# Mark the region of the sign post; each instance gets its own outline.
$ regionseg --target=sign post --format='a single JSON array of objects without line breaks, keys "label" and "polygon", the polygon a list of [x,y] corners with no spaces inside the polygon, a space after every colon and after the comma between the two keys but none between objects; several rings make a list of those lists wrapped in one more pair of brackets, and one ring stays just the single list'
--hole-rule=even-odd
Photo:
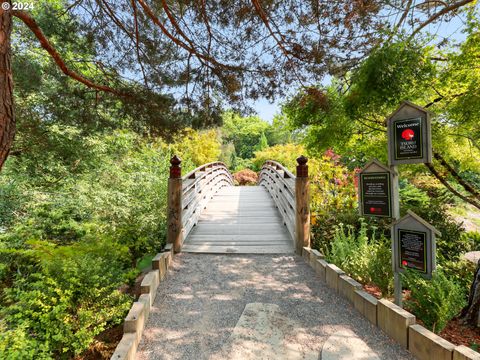
[{"label": "sign post", "polygon": [[[399,174],[397,165],[406,164],[427,163],[431,163],[432,159],[430,113],[425,109],[412,103],[404,101],[396,111],[387,118],[388,155],[390,170],[392,174],[392,191],[393,207],[392,218],[398,222],[400,219],[400,205],[398,182]],[[396,255],[399,250],[396,245],[396,240],[399,235],[392,231],[392,263],[394,274],[394,284],[395,302],[398,306],[402,306],[402,286],[400,274],[400,268],[395,265],[398,258]],[[404,241],[404,245],[413,241],[414,234],[402,233]],[[408,260],[404,259],[407,263],[412,264],[414,263],[412,259]],[[404,248],[404,255],[406,250],[409,254],[412,252]]]}]

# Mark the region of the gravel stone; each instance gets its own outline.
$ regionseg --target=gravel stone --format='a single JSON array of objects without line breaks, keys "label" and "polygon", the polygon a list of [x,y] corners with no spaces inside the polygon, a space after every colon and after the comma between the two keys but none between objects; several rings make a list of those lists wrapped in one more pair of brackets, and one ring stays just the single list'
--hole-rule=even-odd
[{"label": "gravel stone", "polygon": [[319,354],[325,341],[333,334],[342,330],[351,330],[362,340],[382,359],[388,360],[403,359],[415,359],[412,355],[361,316],[349,303],[319,280],[315,273],[301,257],[291,255],[219,255],[181,253],[175,257],[167,280],[161,283],[137,352],[137,360],[172,359],[222,359],[222,351],[229,343],[229,338],[246,305],[250,303],[265,303],[278,305],[281,312],[301,327],[298,331],[306,335],[299,337],[298,347],[306,353],[315,352]]}]

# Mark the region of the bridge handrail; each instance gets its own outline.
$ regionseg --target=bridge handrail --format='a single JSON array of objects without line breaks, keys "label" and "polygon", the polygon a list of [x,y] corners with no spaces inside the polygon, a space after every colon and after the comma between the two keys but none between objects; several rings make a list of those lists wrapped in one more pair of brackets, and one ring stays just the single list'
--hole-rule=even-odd
[{"label": "bridge handrail", "polygon": [[263,165],[257,182],[259,186],[264,186],[272,197],[292,238],[293,241],[295,241],[296,218],[295,213],[296,204],[295,197],[295,184],[296,176],[278,162],[271,160],[267,160]]},{"label": "bridge handrail", "polygon": [[213,196],[217,192],[223,187],[228,186],[233,186],[234,183],[233,178],[226,165],[222,162],[212,162],[198,167],[182,177],[182,189],[181,220],[184,240],[197,222],[201,212],[206,206],[208,202]]}]

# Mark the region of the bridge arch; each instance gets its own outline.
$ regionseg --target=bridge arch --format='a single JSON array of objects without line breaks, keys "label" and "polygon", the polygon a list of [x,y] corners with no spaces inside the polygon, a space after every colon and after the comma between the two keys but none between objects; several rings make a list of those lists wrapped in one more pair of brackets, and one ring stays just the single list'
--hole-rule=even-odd
[{"label": "bridge arch", "polygon": [[181,177],[181,160],[175,155],[171,160],[171,165],[168,189],[168,222],[167,242],[173,244],[175,251],[200,252],[258,253],[293,252],[302,253],[302,248],[310,243],[309,187],[307,159],[302,156],[297,159],[298,164],[296,176],[278,162],[271,160],[265,162],[260,172],[257,186],[249,187],[235,187],[233,177],[224,163],[214,162],[202,165]]}]

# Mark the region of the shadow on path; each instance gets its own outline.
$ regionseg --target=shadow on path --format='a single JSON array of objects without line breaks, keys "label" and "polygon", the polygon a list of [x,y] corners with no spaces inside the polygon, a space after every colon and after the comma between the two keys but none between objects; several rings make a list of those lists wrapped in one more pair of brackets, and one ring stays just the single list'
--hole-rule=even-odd
[{"label": "shadow on path", "polygon": [[[296,347],[303,354],[320,353],[323,345],[330,335],[343,329],[351,330],[370,347],[382,359],[415,359],[409,353],[358,314],[350,304],[321,282],[314,272],[300,257],[280,255],[221,255],[187,254],[183,253],[176,256],[168,280],[161,284],[137,353],[137,359],[226,359],[225,349],[229,347],[230,337],[247,304],[254,303],[278,304],[279,311],[299,327],[290,335],[296,338]],[[295,336],[300,332],[303,336]]]}]

